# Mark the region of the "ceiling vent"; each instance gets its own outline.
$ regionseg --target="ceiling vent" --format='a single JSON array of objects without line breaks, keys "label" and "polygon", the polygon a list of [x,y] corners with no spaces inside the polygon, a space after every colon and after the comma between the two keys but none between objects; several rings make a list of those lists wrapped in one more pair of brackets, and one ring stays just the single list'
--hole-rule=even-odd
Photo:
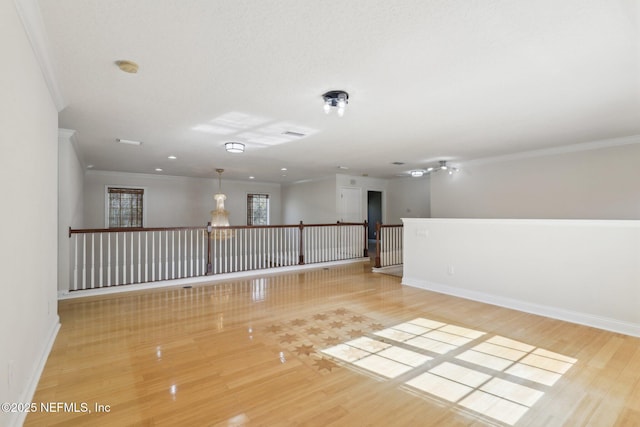
[{"label": "ceiling vent", "polygon": [[306,134],[298,132],[292,131],[286,131],[281,134],[286,135],[292,136],[299,137],[301,137],[299,138],[306,136]]}]

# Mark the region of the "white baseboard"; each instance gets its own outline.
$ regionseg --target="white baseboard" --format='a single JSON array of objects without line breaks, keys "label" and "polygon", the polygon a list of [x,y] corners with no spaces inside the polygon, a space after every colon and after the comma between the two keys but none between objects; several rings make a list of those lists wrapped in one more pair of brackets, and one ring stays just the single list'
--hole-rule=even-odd
[{"label": "white baseboard", "polygon": [[253,270],[230,273],[217,274],[208,276],[201,276],[189,278],[166,280],[136,284],[121,285],[83,290],[71,291],[58,291],[58,299],[60,300],[125,292],[162,288],[163,287],[173,287],[232,280],[241,278],[252,277],[262,277],[270,275],[279,274],[302,270],[315,269],[323,268],[338,265],[362,262],[370,262],[370,258],[366,257],[336,261],[279,267],[259,270]]},{"label": "white baseboard", "polygon": [[[56,314],[54,321],[50,327],[39,358],[35,367],[32,372],[27,385],[24,391],[17,402],[32,402],[41,376],[43,372],[49,355],[51,351],[59,330],[61,326],[59,318]],[[15,413],[12,413],[13,417],[9,417],[8,427],[14,427],[22,426],[28,414],[27,412],[19,412]]]},{"label": "white baseboard", "polygon": [[481,292],[468,290],[419,279],[404,276],[402,280],[402,284],[422,289],[463,298],[471,300],[494,305],[556,319],[636,337],[640,337],[640,324],[604,317],[582,312],[578,312],[557,307],[542,305]]}]

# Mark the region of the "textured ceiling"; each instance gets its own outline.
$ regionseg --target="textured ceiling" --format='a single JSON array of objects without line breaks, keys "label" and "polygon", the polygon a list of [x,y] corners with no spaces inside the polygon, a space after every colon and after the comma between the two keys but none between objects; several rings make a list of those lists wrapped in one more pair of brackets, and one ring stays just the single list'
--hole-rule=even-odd
[{"label": "textured ceiling", "polygon": [[[83,162],[99,170],[207,177],[215,176],[215,168],[224,168],[226,178],[281,182],[315,178],[340,172],[386,178],[448,158],[451,162],[640,134],[639,2],[635,0],[480,0],[362,0],[342,1],[273,0],[249,1],[227,0],[39,0],[56,75],[66,106],[60,113],[60,127],[74,129]],[[344,117],[323,114],[321,94],[334,88],[349,91],[350,101]],[[121,59],[133,60],[141,66],[138,74],[125,74],[114,63]],[[247,152],[235,155],[224,152],[224,141],[247,142]],[[306,137],[280,138],[285,130],[304,130]],[[141,140],[139,147],[116,144],[115,138]]]}]

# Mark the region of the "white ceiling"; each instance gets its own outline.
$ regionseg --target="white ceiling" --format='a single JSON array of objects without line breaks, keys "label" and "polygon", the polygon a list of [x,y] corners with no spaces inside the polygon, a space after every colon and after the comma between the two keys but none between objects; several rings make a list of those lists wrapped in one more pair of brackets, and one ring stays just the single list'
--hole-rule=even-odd
[{"label": "white ceiling", "polygon": [[[59,127],[75,130],[82,162],[99,170],[205,177],[215,177],[215,168],[225,168],[225,178],[288,182],[340,173],[386,177],[448,159],[454,163],[477,158],[640,134],[639,0],[321,0],[188,0],[39,0],[58,84],[66,106],[60,113]],[[351,98],[344,117],[323,114],[321,94],[332,89],[346,90]],[[308,136],[269,146],[257,145],[255,137],[277,136],[286,130],[304,130]],[[138,74],[124,74],[114,63],[125,58],[141,65]],[[248,143],[244,154],[227,154],[222,145],[228,140]],[[140,147],[116,144],[116,137],[143,141]]]}]

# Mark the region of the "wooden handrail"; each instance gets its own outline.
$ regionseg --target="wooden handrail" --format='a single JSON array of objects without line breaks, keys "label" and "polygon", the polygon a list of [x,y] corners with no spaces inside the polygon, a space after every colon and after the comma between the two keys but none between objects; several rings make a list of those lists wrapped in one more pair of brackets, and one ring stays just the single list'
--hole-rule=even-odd
[{"label": "wooden handrail", "polygon": [[[112,232],[133,232],[156,231],[190,230],[201,230],[206,231],[207,226],[180,226],[178,227],[131,227],[109,228],[75,229],[69,228],[69,237],[73,234],[86,234]],[[259,225],[217,226],[216,229],[257,229],[261,228],[265,229],[280,228],[298,228],[299,224],[294,225]],[[342,226],[363,225],[363,223],[346,222],[315,224],[303,224],[301,220],[300,224],[302,224],[306,227],[319,227]]]}]

